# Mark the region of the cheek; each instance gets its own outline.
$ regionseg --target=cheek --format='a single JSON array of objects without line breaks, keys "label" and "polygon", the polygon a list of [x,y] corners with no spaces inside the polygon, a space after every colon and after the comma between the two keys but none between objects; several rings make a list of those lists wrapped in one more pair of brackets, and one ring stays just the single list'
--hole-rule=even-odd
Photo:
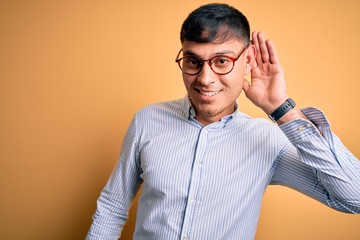
[{"label": "cheek", "polygon": [[190,89],[191,87],[191,86],[195,80],[196,79],[192,76],[186,75],[183,74],[183,81],[186,88],[186,89]]},{"label": "cheek", "polygon": [[228,91],[234,92],[234,94],[239,94],[242,90],[243,83],[244,79],[245,76],[244,76],[243,72],[237,71],[231,72],[231,75],[227,76],[229,77],[225,79],[221,82],[230,90]]},{"label": "cheek", "polygon": [[237,80],[236,84],[234,84],[228,88],[230,88],[231,95],[236,98],[239,97],[240,93],[241,95],[242,89],[242,82],[238,81]]}]

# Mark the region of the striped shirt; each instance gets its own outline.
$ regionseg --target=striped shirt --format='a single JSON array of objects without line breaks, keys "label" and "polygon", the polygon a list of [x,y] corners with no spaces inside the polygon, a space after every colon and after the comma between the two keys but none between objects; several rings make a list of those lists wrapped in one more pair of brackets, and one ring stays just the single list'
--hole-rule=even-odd
[{"label": "striped shirt", "polygon": [[204,126],[195,120],[195,112],[186,96],[184,99],[155,104],[145,107],[134,116],[123,142],[122,150],[117,164],[107,184],[102,191],[97,203],[97,209],[93,217],[93,222],[86,239],[117,239],[128,216],[128,210],[141,185],[142,189],[138,205],[136,225],[134,239],[176,240],[185,239],[210,240],[254,239],[263,195],[269,184],[284,185],[297,190],[337,210],[352,213],[360,213],[360,161],[346,149],[337,136],[331,132],[328,121],[322,112],[314,108],[308,108],[301,110],[311,121],[299,119],[278,126],[265,119],[253,119],[237,110],[220,121]]}]

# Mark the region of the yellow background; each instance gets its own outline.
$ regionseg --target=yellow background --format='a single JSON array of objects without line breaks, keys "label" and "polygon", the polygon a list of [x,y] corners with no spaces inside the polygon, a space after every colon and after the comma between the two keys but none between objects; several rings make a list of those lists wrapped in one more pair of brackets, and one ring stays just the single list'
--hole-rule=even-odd
[{"label": "yellow background", "polygon": [[[142,107],[151,103],[183,97],[185,93],[180,71],[174,61],[180,47],[179,30],[182,22],[192,10],[209,1],[171,1],[167,0],[139,1],[41,1],[1,0],[0,5],[0,230],[0,239],[83,239],[91,223],[91,217],[95,209],[96,199],[110,174],[118,156],[123,136],[134,113]],[[360,137],[359,110],[360,2],[356,0],[298,1],[276,0],[234,0],[226,2],[242,10],[250,21],[253,30],[261,30],[276,43],[279,57],[286,72],[289,94],[302,107],[312,105],[323,109],[332,123],[332,129],[340,136],[347,147],[359,158],[360,154],[358,143]],[[360,239],[360,216],[340,213],[330,209],[292,190],[271,185],[265,195],[256,239]],[[267,117],[242,95],[240,99],[240,109],[254,117]],[[135,217],[133,208],[122,239],[131,239]]]}]

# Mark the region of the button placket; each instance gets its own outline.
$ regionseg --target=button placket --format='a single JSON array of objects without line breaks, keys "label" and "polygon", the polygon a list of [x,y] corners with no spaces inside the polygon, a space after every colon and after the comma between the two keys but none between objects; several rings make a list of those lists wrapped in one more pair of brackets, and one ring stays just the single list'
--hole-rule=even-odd
[{"label": "button placket", "polygon": [[189,239],[190,233],[191,235],[192,226],[194,219],[195,212],[199,196],[199,189],[201,185],[201,177],[203,169],[203,161],[206,151],[207,145],[208,131],[204,128],[200,131],[199,135],[196,148],[191,176],[188,194],[188,203],[186,207],[183,222],[182,231],[181,233],[182,239]]}]

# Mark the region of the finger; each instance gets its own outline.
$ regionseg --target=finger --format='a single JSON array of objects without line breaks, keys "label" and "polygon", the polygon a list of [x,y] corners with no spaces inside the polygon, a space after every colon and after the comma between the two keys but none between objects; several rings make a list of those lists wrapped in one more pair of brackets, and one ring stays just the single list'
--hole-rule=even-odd
[{"label": "finger", "polygon": [[255,47],[256,54],[255,57],[257,65],[262,65],[263,60],[262,59],[259,43],[258,38],[258,32],[253,32],[252,35],[252,43]]},{"label": "finger", "polygon": [[279,63],[278,57],[276,51],[275,47],[273,43],[269,38],[267,41],[266,39],[266,43],[269,53],[270,57],[270,61],[272,64]]},{"label": "finger", "polygon": [[268,63],[270,60],[268,48],[267,46],[265,37],[263,33],[261,32],[259,32],[258,37],[259,45],[261,53],[261,56],[263,63]]}]

